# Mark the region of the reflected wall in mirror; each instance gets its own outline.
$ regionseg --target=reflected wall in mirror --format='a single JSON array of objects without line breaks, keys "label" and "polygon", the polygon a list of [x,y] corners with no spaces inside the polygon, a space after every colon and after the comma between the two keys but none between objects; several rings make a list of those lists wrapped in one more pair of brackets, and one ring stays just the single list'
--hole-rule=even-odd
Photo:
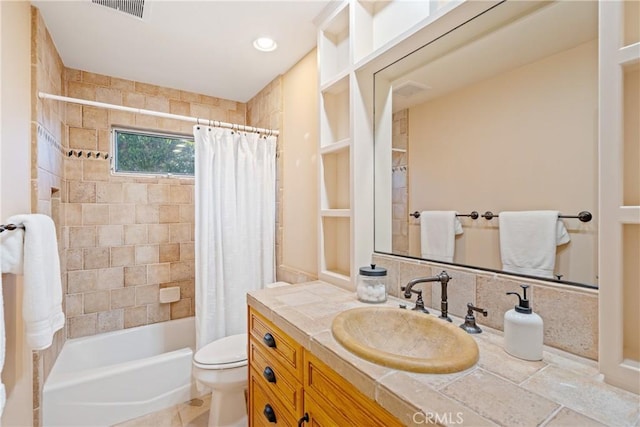
[{"label": "reflected wall in mirror", "polygon": [[[562,219],[571,241],[556,247],[553,280],[597,287],[597,178],[597,117],[598,85],[597,2],[507,2],[499,4],[470,21],[375,74],[375,252],[422,258],[420,220],[409,215],[415,211],[456,211],[460,213],[552,210],[568,216],[589,210],[594,220]],[[455,237],[454,264],[502,271],[499,219],[460,217],[463,232]]]}]

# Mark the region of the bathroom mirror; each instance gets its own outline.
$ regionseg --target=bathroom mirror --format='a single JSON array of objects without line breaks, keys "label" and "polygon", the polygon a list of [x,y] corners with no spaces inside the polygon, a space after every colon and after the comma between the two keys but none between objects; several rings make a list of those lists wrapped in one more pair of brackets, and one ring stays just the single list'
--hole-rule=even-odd
[{"label": "bathroom mirror", "polygon": [[[456,211],[461,214],[509,211],[558,210],[562,215],[575,216],[582,211],[589,211],[594,217],[587,223],[575,218],[562,218],[571,242],[557,247],[553,281],[597,288],[597,237],[598,201],[597,187],[598,17],[597,2],[534,2],[518,1],[499,4],[374,74],[375,120],[375,252],[421,259],[420,220],[409,214],[424,211]],[[460,216],[463,234],[456,236],[453,264],[495,271],[502,271],[498,218]]]}]

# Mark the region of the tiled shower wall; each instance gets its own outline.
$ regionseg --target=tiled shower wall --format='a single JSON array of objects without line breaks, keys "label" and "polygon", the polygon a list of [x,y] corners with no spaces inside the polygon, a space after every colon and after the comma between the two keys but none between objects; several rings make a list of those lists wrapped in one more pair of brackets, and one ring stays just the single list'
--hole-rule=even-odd
[{"label": "tiled shower wall", "polygon": [[[66,207],[66,223],[68,286],[66,301],[69,339],[194,315],[194,180],[190,178],[175,178],[113,175],[110,171],[110,161],[104,159],[104,153],[111,153],[111,130],[113,126],[164,131],[192,135],[192,123],[68,103],[66,107],[66,127],[70,149],[83,152],[80,156],[73,154],[65,159],[65,176],[67,180],[68,203]],[[78,70],[66,69],[67,96],[114,104],[235,123],[244,123],[245,104]],[[180,287],[180,301],[168,304],[159,304],[159,289],[172,286]]]},{"label": "tiled shower wall", "polygon": [[[66,142],[64,135],[64,106],[57,102],[45,102],[36,98],[39,90],[54,93],[62,93],[64,86],[64,66],[37,8],[31,8],[31,43],[32,97],[31,151],[32,155],[31,168],[31,212],[50,215],[55,222],[60,258],[64,260],[66,252],[66,243],[62,237],[64,226],[64,206],[66,199],[63,160],[64,146]],[[33,352],[33,426],[41,426],[41,415],[40,408],[43,385],[65,341],[66,335],[66,327],[55,333],[52,345],[48,349]],[[63,261],[61,268],[63,289],[66,285],[66,269]]]},{"label": "tiled shower wall", "polygon": [[404,109],[393,114],[393,121],[392,146],[395,150],[392,153],[392,243],[393,253],[401,255],[409,255],[409,243],[408,226],[409,222],[408,201],[408,181],[407,177],[408,173],[408,109]]}]

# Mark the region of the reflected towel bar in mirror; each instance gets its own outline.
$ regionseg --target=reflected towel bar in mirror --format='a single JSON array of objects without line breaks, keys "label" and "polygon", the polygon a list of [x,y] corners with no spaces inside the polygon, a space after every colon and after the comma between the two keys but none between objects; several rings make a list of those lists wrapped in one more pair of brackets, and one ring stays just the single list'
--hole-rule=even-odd
[{"label": "reflected towel bar in mirror", "polygon": [[[457,217],[469,217],[475,220],[476,219],[480,216],[478,212],[476,211],[472,211],[471,213],[467,214],[456,214]],[[421,214],[420,213],[419,211],[416,211],[408,215],[417,218],[419,218]]]},{"label": "reflected towel bar in mirror", "polygon": [[[591,213],[587,211],[582,211],[577,215],[572,216],[570,215],[563,215],[561,214],[557,216],[560,218],[569,218],[578,219],[582,222],[590,222],[593,217]],[[495,214],[490,211],[488,211],[481,215],[482,217],[488,220],[499,217],[499,214]]]}]

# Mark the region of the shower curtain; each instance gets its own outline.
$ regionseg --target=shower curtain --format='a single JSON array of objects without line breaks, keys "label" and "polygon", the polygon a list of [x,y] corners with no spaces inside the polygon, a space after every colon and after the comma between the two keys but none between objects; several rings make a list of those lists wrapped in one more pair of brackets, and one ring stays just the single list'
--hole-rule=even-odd
[{"label": "shower curtain", "polygon": [[195,251],[196,345],[198,349],[212,341],[229,335],[247,332],[246,317],[246,293],[275,281],[275,220],[276,208],[275,165],[276,137],[240,132],[234,130],[196,125],[194,129],[195,143]]}]

